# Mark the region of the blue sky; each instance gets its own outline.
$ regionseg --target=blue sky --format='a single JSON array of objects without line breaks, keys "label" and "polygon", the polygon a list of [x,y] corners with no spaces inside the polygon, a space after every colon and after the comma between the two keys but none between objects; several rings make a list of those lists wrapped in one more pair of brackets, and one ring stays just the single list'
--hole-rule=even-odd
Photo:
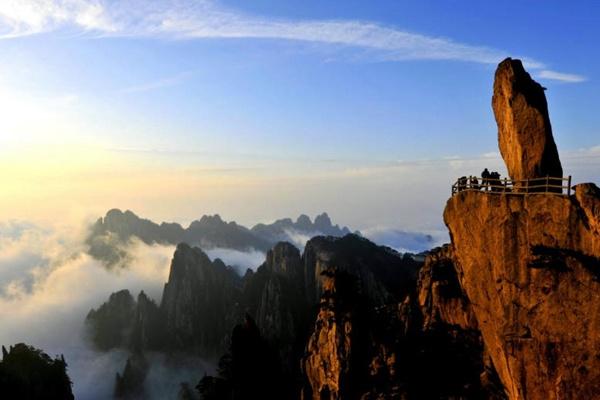
[{"label": "blue sky", "polygon": [[[54,170],[42,163],[23,179],[33,186],[42,179],[59,204],[70,189],[77,207],[98,210],[112,206],[135,208],[157,218],[185,220],[206,212],[220,212],[232,219],[254,221],[326,209],[343,223],[366,226],[387,224],[425,230],[438,227],[451,176],[480,172],[481,165],[498,163],[495,125],[490,104],[494,69],[504,56],[522,57],[533,76],[546,87],[555,136],[565,164],[583,179],[598,177],[600,102],[598,41],[600,4],[596,2],[525,1],[505,2],[457,1],[212,1],[7,0],[0,7],[0,97],[9,121],[0,124],[0,143],[19,159],[55,160]],[[138,197],[121,195],[128,182],[106,179],[123,174],[138,180],[137,168],[155,172],[156,179]],[[186,181],[200,182],[200,187],[180,192],[161,202],[153,189],[165,193]],[[413,195],[389,187],[416,174],[422,176]],[[35,196],[20,183],[12,196],[22,204],[35,204]],[[90,180],[91,175],[107,188],[100,191],[81,184],[68,189],[65,182]],[[8,204],[18,216],[27,214]],[[166,186],[164,178],[179,179]]]}]

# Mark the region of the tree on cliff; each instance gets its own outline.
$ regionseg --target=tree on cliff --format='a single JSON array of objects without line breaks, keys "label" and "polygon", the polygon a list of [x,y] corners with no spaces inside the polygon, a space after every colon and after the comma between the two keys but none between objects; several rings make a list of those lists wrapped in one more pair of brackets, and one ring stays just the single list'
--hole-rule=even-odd
[{"label": "tree on cliff", "polygon": [[66,371],[67,365],[63,356],[53,359],[41,350],[35,348],[22,343],[10,347],[8,352],[3,345],[2,350],[3,358],[0,364],[0,398],[7,399],[35,400],[39,399],[74,400],[71,387],[72,383]]},{"label": "tree on cliff", "polygon": [[236,400],[249,399],[278,399],[285,398],[281,385],[282,381],[280,377],[281,366],[276,353],[261,336],[259,330],[251,316],[246,315],[244,322],[235,327],[232,335],[230,352],[222,357],[219,362],[218,377],[204,376],[196,387],[204,400],[217,400],[232,399]]}]

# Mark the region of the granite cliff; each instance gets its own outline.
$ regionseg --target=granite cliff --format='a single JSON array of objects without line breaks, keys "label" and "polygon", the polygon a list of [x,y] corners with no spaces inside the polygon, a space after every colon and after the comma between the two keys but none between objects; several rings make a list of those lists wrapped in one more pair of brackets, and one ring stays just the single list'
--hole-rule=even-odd
[{"label": "granite cliff", "polygon": [[600,219],[600,193],[596,185],[576,185],[575,195],[571,197],[541,194],[527,196],[491,195],[475,192],[462,193],[449,200],[443,215],[451,233],[457,270],[462,288],[469,299],[487,350],[511,399],[561,399],[594,398],[600,393],[600,285],[600,233],[598,226]]},{"label": "granite cliff", "polygon": [[[575,185],[575,195],[568,196],[557,193],[537,193],[525,195],[499,194],[477,191],[462,192],[448,200],[443,217],[452,238],[452,257],[461,289],[469,302],[469,309],[477,323],[486,350],[510,399],[591,399],[600,397],[600,190],[593,184]],[[519,62],[508,59],[500,64],[497,70],[493,103],[498,123],[500,149],[512,177],[518,179],[531,178],[547,174],[562,177],[562,170],[552,136],[543,89],[529,78]],[[455,315],[442,309],[442,314],[451,319],[456,319]]]}]

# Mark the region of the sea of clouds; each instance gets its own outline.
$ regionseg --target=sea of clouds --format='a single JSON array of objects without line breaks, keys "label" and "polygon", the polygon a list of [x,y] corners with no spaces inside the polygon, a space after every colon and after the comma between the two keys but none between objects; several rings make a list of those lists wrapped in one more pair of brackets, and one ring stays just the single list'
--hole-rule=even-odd
[{"label": "sea of clouds", "polygon": [[[113,394],[115,373],[122,371],[129,353],[124,350],[100,352],[93,349],[85,339],[84,321],[89,310],[105,302],[111,293],[128,288],[134,297],[143,290],[159,304],[164,285],[167,280],[175,245],[149,245],[134,239],[123,245],[128,254],[126,268],[109,268],[87,254],[85,242],[88,224],[82,221],[63,225],[40,225],[22,221],[0,222],[0,338],[0,344],[7,346],[22,342],[42,349],[52,356],[64,354],[76,398],[92,400],[110,398]],[[146,383],[148,391],[154,398],[167,399],[176,395],[180,382],[189,381],[193,386],[205,372],[213,372],[214,367],[203,360],[192,357],[182,364],[166,364],[162,354],[147,354],[152,365]],[[373,228],[362,231],[364,235],[378,243],[387,245],[401,251],[415,252],[428,249],[441,242],[440,236],[408,232],[387,228]],[[256,250],[244,251],[215,248],[205,250],[211,259],[219,258],[242,274],[248,269],[256,270],[265,260],[265,253]],[[302,251],[307,241],[320,232],[311,233],[291,231],[285,232],[290,241]]]},{"label": "sea of clouds", "polygon": [[[167,279],[171,258],[176,246],[148,245],[136,240],[129,242],[127,251],[132,256],[127,269],[108,269],[85,252],[84,240],[86,232],[76,225],[44,227],[25,222],[12,221],[0,224],[0,331],[0,344],[7,346],[22,342],[42,349],[52,356],[63,354],[68,364],[68,373],[72,380],[74,393],[77,399],[102,399],[111,398],[114,388],[115,373],[122,370],[128,355],[126,351],[118,350],[102,353],[91,348],[84,338],[84,320],[90,309],[98,306],[105,301],[111,293],[123,289],[129,289],[134,296],[142,290],[159,302],[163,286]],[[160,354],[148,354],[152,365],[147,381],[151,398],[164,399],[176,395],[179,383],[183,381],[190,381],[193,386],[206,371],[210,372],[212,367],[200,359],[189,360],[183,365],[165,365]]]}]

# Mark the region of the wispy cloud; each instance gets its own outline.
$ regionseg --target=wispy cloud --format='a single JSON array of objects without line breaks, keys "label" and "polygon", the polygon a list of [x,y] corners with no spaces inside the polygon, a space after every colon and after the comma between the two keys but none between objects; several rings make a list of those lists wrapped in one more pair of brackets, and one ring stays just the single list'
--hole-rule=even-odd
[{"label": "wispy cloud", "polygon": [[191,76],[191,72],[183,72],[185,73],[180,73],[173,76],[158,79],[153,81],[147,82],[141,84],[128,87],[121,90],[120,93],[127,94],[145,92],[166,88],[176,86],[182,83]]},{"label": "wispy cloud", "polygon": [[587,80],[586,78],[580,75],[563,73],[558,72],[550,70],[542,70],[536,75],[540,78],[544,79],[555,80],[567,83],[576,83],[583,82]]},{"label": "wispy cloud", "polygon": [[[377,58],[396,61],[411,60],[456,60],[486,64],[496,64],[510,54],[504,50],[458,42],[448,38],[428,36],[372,22],[351,20],[305,20],[273,19],[247,14],[219,5],[215,0],[169,0],[148,2],[139,0],[3,0],[0,4],[0,38],[8,38],[74,27],[97,35],[170,38],[175,39],[244,38],[302,41],[367,50]],[[542,62],[521,56],[528,68],[539,70],[539,77],[566,82],[581,82],[586,78],[576,75],[548,70]],[[157,82],[158,88],[170,82]]]},{"label": "wispy cloud", "polygon": [[60,28],[69,25],[73,25],[84,29],[105,32],[116,32],[118,29],[114,22],[107,12],[105,1],[95,0],[3,0],[0,4],[0,38],[11,38],[45,32]]}]

